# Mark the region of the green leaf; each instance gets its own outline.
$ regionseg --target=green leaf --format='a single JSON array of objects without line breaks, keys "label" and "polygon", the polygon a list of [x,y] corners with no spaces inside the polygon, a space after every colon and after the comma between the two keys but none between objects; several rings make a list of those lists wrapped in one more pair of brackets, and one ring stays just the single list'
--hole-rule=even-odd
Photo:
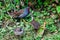
[{"label": "green leaf", "polygon": [[60,6],[57,6],[56,9],[59,14],[60,12]]},{"label": "green leaf", "polygon": [[46,25],[46,28],[51,32],[55,32],[56,31],[56,27],[53,23],[52,25]]},{"label": "green leaf", "polygon": [[0,3],[0,8],[1,6],[1,1]]}]

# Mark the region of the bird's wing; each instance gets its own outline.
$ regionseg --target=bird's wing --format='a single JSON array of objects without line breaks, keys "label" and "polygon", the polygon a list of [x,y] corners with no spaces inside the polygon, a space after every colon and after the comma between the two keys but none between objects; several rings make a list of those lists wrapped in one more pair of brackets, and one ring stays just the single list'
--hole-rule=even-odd
[{"label": "bird's wing", "polygon": [[22,9],[17,12],[20,14],[21,14],[25,11]]},{"label": "bird's wing", "polygon": [[18,16],[20,17],[21,17],[21,18],[26,16],[27,14],[28,16],[28,9],[27,8],[23,9],[24,10],[22,14]]}]

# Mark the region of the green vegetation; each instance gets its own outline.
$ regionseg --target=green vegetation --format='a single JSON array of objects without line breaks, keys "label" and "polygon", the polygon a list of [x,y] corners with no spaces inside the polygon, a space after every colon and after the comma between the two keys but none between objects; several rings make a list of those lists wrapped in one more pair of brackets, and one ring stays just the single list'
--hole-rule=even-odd
[{"label": "green vegetation", "polygon": [[[0,40],[11,40],[9,39],[14,40],[43,40],[41,39],[46,40],[60,40],[60,0],[42,0],[44,1],[40,0],[21,0],[23,1],[19,0],[0,0]],[[37,29],[37,33],[35,29],[34,31],[34,28],[32,24],[31,25],[31,21],[33,21],[30,14],[26,16],[25,18],[20,18],[19,22],[17,22],[17,19],[12,18],[12,16],[7,13],[11,10],[15,10],[20,11],[18,10],[23,9],[27,7],[28,7],[28,3],[31,2],[31,4],[30,13],[32,13],[33,16],[35,21],[39,22],[40,25],[38,31]],[[24,29],[24,32],[21,37],[20,35],[19,37],[14,34],[15,27],[16,29],[18,27],[22,27],[23,31]],[[44,27],[44,22],[46,22],[45,26]],[[21,3],[22,1],[22,5]],[[33,10],[33,14],[32,12]]]}]

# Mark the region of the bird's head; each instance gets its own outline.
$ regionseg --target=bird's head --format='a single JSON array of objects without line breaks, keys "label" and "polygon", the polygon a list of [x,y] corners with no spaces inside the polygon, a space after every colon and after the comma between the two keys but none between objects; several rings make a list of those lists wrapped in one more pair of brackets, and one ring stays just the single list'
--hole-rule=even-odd
[{"label": "bird's head", "polygon": [[13,11],[15,12],[13,13],[17,15],[18,14],[17,11]]},{"label": "bird's head", "polygon": [[30,7],[33,11],[34,8],[33,3],[29,2],[28,3],[28,7]]},{"label": "bird's head", "polygon": [[22,35],[23,33],[23,29],[18,27],[18,28],[15,29],[14,32],[15,35]]}]

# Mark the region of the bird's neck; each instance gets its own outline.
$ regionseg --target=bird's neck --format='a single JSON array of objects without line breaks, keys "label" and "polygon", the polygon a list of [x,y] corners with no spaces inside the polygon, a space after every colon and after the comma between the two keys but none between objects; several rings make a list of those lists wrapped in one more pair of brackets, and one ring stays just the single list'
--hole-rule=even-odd
[{"label": "bird's neck", "polygon": [[26,8],[28,9],[28,12],[30,12],[30,7]]}]

